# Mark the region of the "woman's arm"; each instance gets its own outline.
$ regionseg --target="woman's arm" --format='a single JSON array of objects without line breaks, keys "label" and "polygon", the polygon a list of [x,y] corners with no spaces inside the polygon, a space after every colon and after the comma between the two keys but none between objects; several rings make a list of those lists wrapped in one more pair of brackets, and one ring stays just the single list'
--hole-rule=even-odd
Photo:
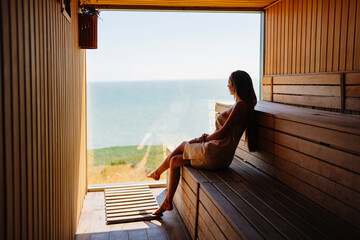
[{"label": "woman's arm", "polygon": [[193,140],[188,141],[188,143],[191,143],[189,144],[194,143],[199,143],[204,142],[206,137],[210,135],[205,133],[201,136],[202,137],[191,139]]},{"label": "woman's arm", "polygon": [[229,116],[222,127],[223,128],[221,128],[205,138],[204,140],[207,141],[213,140],[220,139],[224,138],[234,127],[235,125],[240,123],[243,124],[245,120],[247,106],[246,106],[245,102],[241,101],[238,101],[234,106],[229,115]]},{"label": "woman's arm", "polygon": [[233,107],[230,108],[220,114],[221,115],[222,115],[227,118],[233,109]]}]

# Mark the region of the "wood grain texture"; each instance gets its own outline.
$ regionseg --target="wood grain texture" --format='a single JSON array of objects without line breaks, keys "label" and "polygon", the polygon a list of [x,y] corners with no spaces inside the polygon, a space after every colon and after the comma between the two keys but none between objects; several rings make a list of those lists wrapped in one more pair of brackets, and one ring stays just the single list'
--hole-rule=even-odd
[{"label": "wood grain texture", "polygon": [[205,229],[208,225],[208,230],[214,238],[215,239],[226,239],[224,234],[211,216],[205,208],[203,204],[201,203],[199,203],[199,227]]},{"label": "wood grain texture", "polygon": [[[343,171],[341,168],[333,167],[329,164],[325,164],[316,160],[315,158],[308,157],[303,154],[295,152],[277,144],[266,140],[259,140],[263,144],[258,152],[253,154],[269,164],[273,164],[278,168],[317,188],[332,196],[341,202],[353,207],[359,211],[359,188],[356,186],[360,179],[357,175],[349,171]],[[240,144],[240,149],[247,150],[243,141]],[[264,153],[271,153],[269,154],[262,154]]]},{"label": "wood grain texture", "polygon": [[[14,225],[19,227],[19,229],[22,229],[21,224],[21,212],[20,177],[20,141],[19,143],[20,136],[19,125],[20,127],[19,118],[19,102],[20,98],[19,91],[19,70],[18,60],[19,62],[18,53],[18,47],[16,43],[18,37],[17,32],[17,21],[16,2],[10,0],[10,41],[12,42],[13,46],[10,51],[11,55],[11,73],[12,109],[12,131],[13,137],[12,141],[13,153],[13,186],[14,190],[13,194],[14,200]],[[14,231],[14,238],[17,239],[21,238],[20,231]]]},{"label": "wood grain texture", "polygon": [[182,187],[187,185],[185,181],[181,180],[174,197],[174,203],[179,212],[189,232],[193,239],[195,239],[197,226],[196,217],[197,212],[196,211],[196,205],[197,203],[192,202],[187,194],[183,189],[184,188]]},{"label": "wood grain texture", "polygon": [[287,72],[288,66],[288,57],[289,57],[287,53],[290,51],[288,50],[289,44],[289,13],[289,4],[288,2],[284,2],[283,5],[283,13],[284,25],[282,34],[286,36],[284,36],[284,41],[283,45],[284,45],[283,55],[284,61],[282,69],[282,73],[283,73]]},{"label": "wood grain texture", "polygon": [[295,1],[289,0],[284,0],[265,9],[265,14],[269,13],[270,18],[266,18],[265,31],[269,37],[265,38],[265,46],[269,46],[272,49],[267,53],[264,67],[266,71],[265,75],[284,74],[307,73],[349,71],[360,70],[360,43],[359,45],[360,33],[359,2],[355,0],[345,0],[341,1],[329,0],[299,0]]},{"label": "wood grain texture", "polygon": [[346,85],[360,85],[360,73],[346,73],[345,76],[345,81]]},{"label": "wood grain texture", "polygon": [[345,103],[345,109],[349,110],[360,111],[360,99],[358,98],[346,98]]},{"label": "wood grain texture", "polygon": [[199,215],[198,222],[198,233],[197,237],[200,239],[211,239],[215,240],[216,239],[213,234],[209,228],[207,224],[211,224],[212,223],[216,226],[216,223],[211,221],[210,219],[207,219],[205,224],[205,220],[203,220],[203,216]]},{"label": "wood grain texture", "polygon": [[258,120],[260,125],[264,126],[266,124],[272,125],[272,129],[273,128],[279,131],[285,132],[293,135],[298,136],[314,141],[321,143],[328,144],[333,147],[342,149],[345,151],[356,153],[358,154],[360,151],[358,148],[358,143],[360,140],[360,136],[352,133],[343,132],[339,132],[334,129],[330,128],[320,128],[314,125],[306,124],[299,122],[293,122],[282,119],[275,118],[273,119],[269,118],[265,118],[259,117]]},{"label": "wood grain texture", "polygon": [[[283,239],[283,234],[280,233],[267,221],[264,219],[269,219],[276,218],[276,214],[272,214],[271,212],[267,211],[266,207],[262,208],[261,201],[258,201],[258,206],[255,208],[249,204],[249,195],[246,194],[246,192],[242,192],[241,189],[237,188],[235,183],[229,183],[219,178],[218,182],[213,184],[219,192],[229,200],[230,204],[234,206],[236,210],[231,212],[226,212],[229,216],[237,214],[237,212],[246,217],[247,221],[254,226],[262,226],[256,229],[259,233],[267,239]],[[293,230],[290,234],[290,230],[289,233],[294,240],[299,237]],[[238,222],[234,222],[235,226],[242,229],[246,227],[240,225]],[[283,224],[282,228],[286,234],[287,230]],[[281,225],[280,221],[274,220],[277,224]],[[253,204],[258,199],[252,198]],[[237,190],[233,191],[234,187]]]},{"label": "wood grain texture", "polygon": [[[235,158],[232,166],[239,175],[247,181],[252,184],[254,184],[254,187],[262,191],[280,204],[285,207],[298,217],[302,221],[307,223],[311,227],[316,226],[315,230],[319,233],[314,232],[309,235],[309,237],[320,234],[327,235],[331,238],[351,238],[360,234],[358,229],[340,219],[324,208],[319,206],[316,202],[311,201],[307,201],[305,197],[300,194],[294,192],[277,180],[272,179],[269,175],[256,168],[254,168],[247,164],[239,158]],[[278,174],[282,175],[281,170]],[[300,224],[302,227],[306,227],[304,225]],[[306,235],[305,231],[302,232]]]},{"label": "wood grain texture", "polygon": [[359,116],[350,115],[333,112],[329,112],[321,111],[314,109],[302,108],[281,104],[265,102],[259,102],[259,103],[255,108],[255,110],[260,111],[265,114],[260,116],[262,117],[268,118],[276,115],[278,119],[283,119],[321,127],[329,129],[333,129],[339,131],[357,135],[360,135],[360,127],[358,123],[360,119]]},{"label": "wood grain texture", "polygon": [[[316,45],[316,24],[318,19],[317,12],[318,5],[318,1],[312,1],[312,20],[310,38],[311,38],[310,53],[310,68],[309,72],[315,72],[315,57],[316,49],[315,51]],[[288,72],[290,72],[289,70]]]},{"label": "wood grain texture", "polygon": [[[219,209],[217,208],[209,197],[205,192],[205,190],[201,188],[199,194],[199,199],[201,203],[205,207],[209,214],[214,219],[216,219],[217,224],[222,232],[224,233],[227,239],[238,239],[239,237],[238,233],[237,233],[231,225],[226,218],[228,218],[229,217],[223,215]],[[214,189],[211,185],[210,183],[205,183],[205,185],[212,189]],[[224,205],[227,202],[224,198]]]},{"label": "wood grain texture", "polygon": [[[306,62],[305,56],[307,48],[306,42],[307,28],[306,30],[307,24],[307,16],[308,12],[307,5],[307,0],[302,0],[300,4],[302,4],[302,11],[301,28],[301,47],[300,66],[300,71],[301,73],[305,73],[305,60]],[[281,60],[280,60],[281,62],[283,61]]]},{"label": "wood grain texture", "polygon": [[357,2],[356,6],[355,21],[355,38],[354,43],[355,41],[354,52],[354,60],[352,69],[359,69],[360,67],[360,23],[359,25],[360,17],[360,5],[358,1]]},{"label": "wood grain texture", "polygon": [[[344,152],[340,150],[325,146],[321,144],[312,142],[301,138],[283,133],[278,132],[271,129],[265,128],[259,126],[258,129],[259,133],[259,137],[279,144],[288,148],[307,155],[321,160],[326,163],[333,165],[328,167],[331,168],[338,166],[343,169],[352,172],[360,173],[360,157],[354,154]],[[347,182],[347,185],[355,184],[353,180]],[[275,148],[275,144],[274,146],[271,148]],[[324,169],[320,169],[321,172]],[[340,179],[341,181],[346,179]],[[314,161],[310,161],[309,164],[312,162]]]},{"label": "wood grain texture", "polygon": [[[301,0],[300,1],[296,1],[295,4],[297,4],[297,23],[298,23],[296,27],[297,29],[296,38],[297,36],[296,44],[297,42],[296,55],[296,60],[295,67],[296,65],[295,71],[296,73],[300,73],[301,71],[301,50],[302,44],[303,44],[301,40],[302,38],[302,25],[303,9],[303,1]],[[281,59],[278,59],[278,61],[281,61]]]},{"label": "wood grain texture", "polygon": [[273,88],[273,92],[274,94],[279,93],[287,94],[306,95],[326,96],[335,97],[340,97],[340,90],[339,86],[297,86],[279,85],[275,85]]},{"label": "wood grain texture", "polygon": [[311,58],[310,54],[311,46],[311,37],[312,19],[312,15],[313,1],[311,0],[307,0],[306,17],[307,15],[306,24],[306,33],[305,46],[307,46],[305,49],[305,54],[304,58],[305,64],[304,62],[305,68],[304,72],[307,73],[311,72],[310,71],[310,64]]},{"label": "wood grain texture", "polygon": [[[284,47],[285,37],[281,37],[284,36],[285,18],[285,12],[284,5],[285,7],[285,2],[279,2],[279,17],[280,23],[279,28],[280,26],[279,32],[280,40],[279,42],[281,47],[280,48],[280,56],[278,56],[282,59],[284,59]],[[281,61],[279,65],[279,73],[282,74],[283,74],[284,62],[285,61]]]},{"label": "wood grain texture", "polygon": [[321,205],[339,216],[352,222],[355,226],[359,226],[360,218],[353,218],[353,216],[357,216],[358,212],[348,205],[344,204],[310,185],[295,177],[289,173],[281,169],[277,169],[274,165],[270,164],[255,156],[243,150],[236,151],[242,159],[244,158],[253,165],[294,189],[300,193],[310,198],[314,201],[321,204]]},{"label": "wood grain texture", "polygon": [[[271,193],[271,187],[264,182],[270,183],[271,179],[265,179],[258,175],[259,179],[253,178],[251,176],[247,171],[244,171],[246,164],[240,160],[235,158],[232,165],[230,167],[232,171],[228,176],[220,176],[235,192],[244,193],[244,197],[253,199],[253,201],[248,201],[254,208],[263,211],[266,215],[272,212],[276,212],[277,216],[275,221],[271,223],[279,228],[284,235],[292,234],[290,238],[298,238],[300,233],[303,236],[308,236],[311,238],[321,238],[324,236],[318,231],[319,227],[315,229],[310,226],[319,225],[314,222],[312,223],[308,220],[303,219],[295,212],[297,212],[291,202],[282,202],[278,200],[283,198],[283,196],[278,196],[284,194],[281,188],[277,189],[279,191]],[[261,202],[259,203],[257,199],[261,199],[267,206],[272,206],[268,210]],[[299,226],[295,230],[293,226]],[[288,225],[292,222],[292,226]],[[305,220],[306,224],[302,221]],[[293,211],[289,211],[290,208]],[[310,217],[309,219],[315,219]]]},{"label": "wood grain texture", "polygon": [[341,23],[340,42],[340,50],[339,67],[339,71],[345,71],[346,69],[347,49],[350,47],[347,45],[348,39],[352,37],[348,35],[348,30],[349,24],[348,19],[349,21],[349,0],[342,0],[342,5],[341,10],[342,8],[341,19]]},{"label": "wood grain texture", "polygon": [[316,51],[315,60],[315,72],[320,72],[320,67],[321,51],[321,44],[322,24],[323,20],[324,22],[322,13],[323,5],[323,0],[318,0],[317,16],[316,29],[316,43],[315,47]]},{"label": "wood grain texture", "polygon": [[280,74],[280,66],[279,62],[280,56],[280,40],[281,42],[280,35],[281,22],[280,19],[280,6],[281,5],[277,4],[275,5],[274,6],[274,16],[278,16],[275,18],[274,25],[274,33],[273,31],[274,37],[274,53],[273,51],[274,59],[274,71],[278,74]]},{"label": "wood grain texture", "polygon": [[[6,203],[0,199],[0,209],[4,208],[4,229],[2,239],[71,239],[74,235],[86,189],[86,177],[84,169],[86,169],[85,118],[85,71],[80,67],[85,65],[85,52],[78,49],[78,31],[75,18],[71,25],[60,12],[60,3],[56,1],[34,0],[1,1],[1,74],[4,81],[0,90],[1,96],[0,121],[2,128],[0,153],[5,162],[0,167],[4,180],[0,187],[1,193],[6,199]],[[74,17],[77,10],[77,3],[72,2],[71,10]]]},{"label": "wood grain texture", "polygon": [[359,101],[360,95],[359,91],[360,79],[360,73],[356,71],[350,72],[299,74],[272,75],[263,77],[262,94],[261,99],[265,101],[276,102],[301,106],[307,106],[323,110],[334,111],[353,111],[352,114],[357,114],[360,110]]},{"label": "wood grain texture", "polygon": [[274,102],[291,104],[295,104],[308,106],[323,107],[327,108],[340,109],[341,107],[340,98],[338,97],[331,98],[323,97],[302,96],[286,95],[282,95],[274,94],[273,99]]},{"label": "wood grain texture", "polygon": [[347,46],[346,59],[346,70],[351,70],[353,69],[354,55],[354,43],[355,35],[356,11],[356,6],[358,1],[354,0],[350,0],[349,5],[349,9],[348,28]]},{"label": "wood grain texture", "polygon": [[332,71],[333,63],[333,50],[334,38],[334,34],[335,14],[335,0],[330,0],[329,3],[329,19],[328,17],[329,25],[327,41],[327,62],[326,71],[330,72]]},{"label": "wood grain texture", "polygon": [[[5,139],[3,124],[4,120],[3,97],[0,97],[0,158],[3,159],[0,163],[0,192],[5,193],[5,186],[6,188],[5,181],[5,164],[4,137]],[[6,219],[6,214],[2,214],[0,217],[0,238],[5,240],[6,236],[6,225],[5,227]],[[0,212],[5,213],[6,213],[6,204],[5,200],[6,198],[4,194],[0,194]],[[0,75],[1,79],[4,79],[3,70],[3,59],[4,58],[0,57]],[[1,14],[0,18],[2,23],[4,15],[2,9],[1,10],[0,8]],[[0,84],[0,93],[3,93],[3,84]],[[3,39],[4,38],[0,37],[0,46],[3,46]],[[3,56],[3,49],[4,48],[0,47],[0,56]],[[0,25],[0,29],[4,28],[2,27],[4,26]]]},{"label": "wood grain texture", "polygon": [[358,104],[360,96],[359,90],[360,80],[360,74],[357,70],[352,72],[322,73],[271,75],[263,77],[262,94],[261,99],[265,101],[269,101],[300,106],[307,106],[323,110],[344,112],[345,111],[353,111],[352,114],[359,114],[360,108]]},{"label": "wood grain texture", "polygon": [[246,0],[235,0],[215,1],[199,0],[201,1],[185,0],[170,0],[166,1],[148,0],[127,0],[123,1],[107,0],[91,0],[85,2],[88,4],[93,5],[98,8],[115,9],[164,9],[162,10],[170,9],[191,10],[189,9],[198,10],[222,9],[224,10],[229,9],[248,10],[259,11],[270,5],[275,1],[271,0],[256,0],[252,1]]},{"label": "wood grain texture", "polygon": [[270,21],[267,25],[268,27],[268,31],[267,31],[270,36],[268,39],[269,39],[270,50],[269,55],[270,53],[270,59],[268,62],[269,65],[270,63],[269,69],[269,73],[272,73],[274,68],[274,62],[275,56],[274,52],[275,46],[274,36],[275,28],[275,20],[274,22],[275,16],[275,9],[272,8],[269,10],[270,14]]},{"label": "wood grain texture", "polygon": [[4,141],[4,151],[5,173],[4,179],[5,179],[4,186],[5,184],[4,194],[6,203],[5,210],[6,211],[4,216],[6,224],[5,228],[7,230],[4,234],[7,239],[14,239],[14,203],[13,194],[14,188],[13,184],[12,157],[12,137],[11,108],[12,104],[11,99],[11,65],[9,60],[11,55],[10,50],[11,43],[10,38],[10,29],[9,8],[8,1],[2,1],[3,7],[1,8],[2,12],[2,27],[3,35],[2,33],[3,53],[2,58],[3,66],[3,92],[2,92],[4,111],[3,117]]},{"label": "wood grain texture", "polygon": [[345,92],[346,97],[353,97],[360,98],[360,86],[347,86],[345,87],[345,91],[346,93]]},{"label": "wood grain texture", "polygon": [[[358,174],[360,170],[358,145],[360,133],[358,125],[359,117],[337,113],[329,113],[308,109],[267,102],[260,102],[256,107],[257,114],[259,150],[250,154],[245,143],[242,139],[235,154],[268,174],[288,185],[297,191],[321,204],[334,213],[349,222],[353,222],[354,226],[360,226],[360,218],[352,218],[360,212],[359,194],[360,190],[358,186],[360,179]],[[352,127],[340,130],[337,126],[343,126],[347,121]],[[222,178],[227,178],[232,174],[223,174]],[[352,74],[353,79],[357,79],[357,74]],[[237,181],[244,182],[240,177]],[[329,126],[322,121],[328,122]]]},{"label": "wood grain texture", "polygon": [[286,71],[284,72],[291,72],[292,67],[293,51],[293,24],[294,20],[293,17],[290,17],[294,14],[293,10],[294,6],[294,2],[293,1],[289,1],[288,6],[287,19],[288,17],[288,29],[288,51],[284,53],[286,54],[284,55],[288,55],[288,68],[284,70]]},{"label": "wood grain texture", "polygon": [[273,76],[273,83],[274,85],[279,84],[283,84],[290,85],[288,84],[305,85],[315,84],[318,85],[339,85],[340,83],[340,74],[299,74],[297,75],[283,75]]}]

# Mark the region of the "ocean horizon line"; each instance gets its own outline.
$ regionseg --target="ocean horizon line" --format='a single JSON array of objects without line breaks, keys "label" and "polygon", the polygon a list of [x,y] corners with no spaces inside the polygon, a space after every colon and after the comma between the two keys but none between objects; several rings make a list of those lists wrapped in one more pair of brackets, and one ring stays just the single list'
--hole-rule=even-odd
[{"label": "ocean horizon line", "polygon": [[205,79],[158,79],[140,80],[122,80],[114,81],[110,80],[100,81],[86,81],[89,83],[108,83],[125,82],[150,82],[169,81],[219,81],[228,80],[226,79],[220,79],[215,78],[211,79],[207,79],[203,78]]}]

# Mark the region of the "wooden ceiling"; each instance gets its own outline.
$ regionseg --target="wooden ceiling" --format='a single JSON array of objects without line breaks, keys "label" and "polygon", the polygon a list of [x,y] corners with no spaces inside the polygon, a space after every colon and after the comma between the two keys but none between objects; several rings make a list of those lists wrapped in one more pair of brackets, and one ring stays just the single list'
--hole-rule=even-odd
[{"label": "wooden ceiling", "polygon": [[279,2],[279,0],[82,0],[82,2],[87,4],[92,5],[99,9],[138,9],[161,10],[194,10],[235,11],[262,11],[266,8],[275,3]]}]

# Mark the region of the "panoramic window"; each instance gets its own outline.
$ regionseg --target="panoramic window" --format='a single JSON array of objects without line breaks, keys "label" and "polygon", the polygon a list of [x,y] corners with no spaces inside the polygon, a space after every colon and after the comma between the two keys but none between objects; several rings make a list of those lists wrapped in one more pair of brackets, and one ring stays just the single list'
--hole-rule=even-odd
[{"label": "panoramic window", "polygon": [[[246,70],[252,78],[257,97],[259,94],[260,30],[260,14],[254,13],[155,12],[118,11],[102,11],[98,25],[98,50],[87,50],[86,56],[87,70],[87,105],[88,185],[146,182],[152,182],[145,176],[160,164],[166,156],[166,147],[215,131],[215,102],[233,104],[234,100],[227,89],[228,77],[234,70]],[[162,174],[162,180],[166,180],[166,174]]]}]

